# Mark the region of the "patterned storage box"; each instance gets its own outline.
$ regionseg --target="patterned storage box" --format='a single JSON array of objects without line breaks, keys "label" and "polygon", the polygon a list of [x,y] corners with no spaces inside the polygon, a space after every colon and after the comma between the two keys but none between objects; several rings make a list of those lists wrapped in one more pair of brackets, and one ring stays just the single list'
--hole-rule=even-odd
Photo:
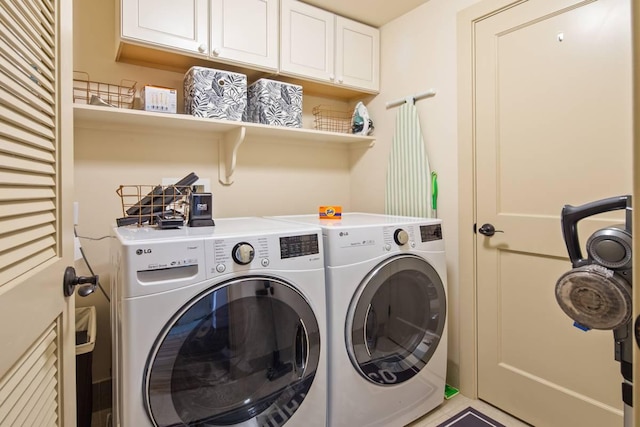
[{"label": "patterned storage box", "polygon": [[260,79],[248,87],[248,102],[246,115],[242,120],[251,122],[279,126],[293,127],[302,128],[302,87],[298,85],[284,83],[267,79]]},{"label": "patterned storage box", "polygon": [[200,117],[240,121],[244,115],[247,103],[247,77],[243,74],[195,66],[186,71],[184,82],[185,113]]}]

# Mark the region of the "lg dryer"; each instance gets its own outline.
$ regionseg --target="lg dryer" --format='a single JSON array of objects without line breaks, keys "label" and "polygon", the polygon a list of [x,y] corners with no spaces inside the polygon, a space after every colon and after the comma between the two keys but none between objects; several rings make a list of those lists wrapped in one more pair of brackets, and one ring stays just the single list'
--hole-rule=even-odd
[{"label": "lg dryer", "polygon": [[326,426],[326,314],[322,239],[319,227],[291,224],[259,218],[233,219],[216,219],[216,227],[160,230],[148,227],[123,227],[114,229],[112,303],[114,402],[114,426],[126,427],[165,426]]},{"label": "lg dryer", "polygon": [[329,370],[328,425],[332,427],[404,426],[443,403],[447,360],[446,293],[446,269],[441,220],[354,213],[344,213],[341,220],[320,220],[317,215],[289,216],[280,219],[322,227],[326,266],[329,345],[328,365]]}]

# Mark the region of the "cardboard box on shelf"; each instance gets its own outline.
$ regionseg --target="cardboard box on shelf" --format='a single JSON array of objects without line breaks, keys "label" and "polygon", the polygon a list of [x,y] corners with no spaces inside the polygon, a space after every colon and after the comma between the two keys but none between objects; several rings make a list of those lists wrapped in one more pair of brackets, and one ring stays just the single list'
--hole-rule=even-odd
[{"label": "cardboard box on shelf", "polygon": [[175,89],[149,85],[145,85],[140,92],[140,96],[143,110],[148,111],[170,113],[177,113],[177,90]]}]

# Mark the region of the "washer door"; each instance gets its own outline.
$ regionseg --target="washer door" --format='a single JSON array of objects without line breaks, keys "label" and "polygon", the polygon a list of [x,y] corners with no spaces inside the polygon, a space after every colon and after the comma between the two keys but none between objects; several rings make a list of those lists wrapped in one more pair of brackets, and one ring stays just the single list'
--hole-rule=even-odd
[{"label": "washer door", "polygon": [[291,285],[277,279],[266,277],[247,277],[218,285],[195,298],[171,319],[156,343],[148,361],[145,382],[147,412],[156,426],[175,426],[284,425],[299,407],[312,384],[318,365],[320,353],[320,339],[317,321],[309,304]]},{"label": "washer door", "polygon": [[422,258],[412,255],[403,255],[386,260],[375,268],[362,282],[355,295],[349,310],[346,327],[347,350],[354,366],[363,377],[376,384],[383,385],[399,384],[415,376],[428,362],[437,348],[444,329],[446,316],[446,297],[443,283],[434,268]]}]

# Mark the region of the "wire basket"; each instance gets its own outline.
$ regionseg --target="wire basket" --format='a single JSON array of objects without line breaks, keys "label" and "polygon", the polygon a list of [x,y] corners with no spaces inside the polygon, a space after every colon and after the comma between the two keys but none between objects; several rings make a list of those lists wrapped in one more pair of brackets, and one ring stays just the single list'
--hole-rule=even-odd
[{"label": "wire basket", "polygon": [[73,95],[74,103],[109,106],[129,109],[133,108],[137,82],[132,80],[122,79],[120,85],[98,82],[91,80],[88,73],[80,71],[74,71],[73,90]]},{"label": "wire basket", "polygon": [[120,185],[116,192],[121,200],[123,217],[117,219],[118,226],[135,224],[140,225],[147,223],[151,225],[158,225],[164,221],[183,221],[188,218],[189,202],[189,197],[191,193],[191,186],[171,185]]},{"label": "wire basket", "polygon": [[317,130],[341,133],[352,133],[352,112],[343,111],[331,106],[320,105],[313,107],[312,112],[314,116],[314,128]]}]

